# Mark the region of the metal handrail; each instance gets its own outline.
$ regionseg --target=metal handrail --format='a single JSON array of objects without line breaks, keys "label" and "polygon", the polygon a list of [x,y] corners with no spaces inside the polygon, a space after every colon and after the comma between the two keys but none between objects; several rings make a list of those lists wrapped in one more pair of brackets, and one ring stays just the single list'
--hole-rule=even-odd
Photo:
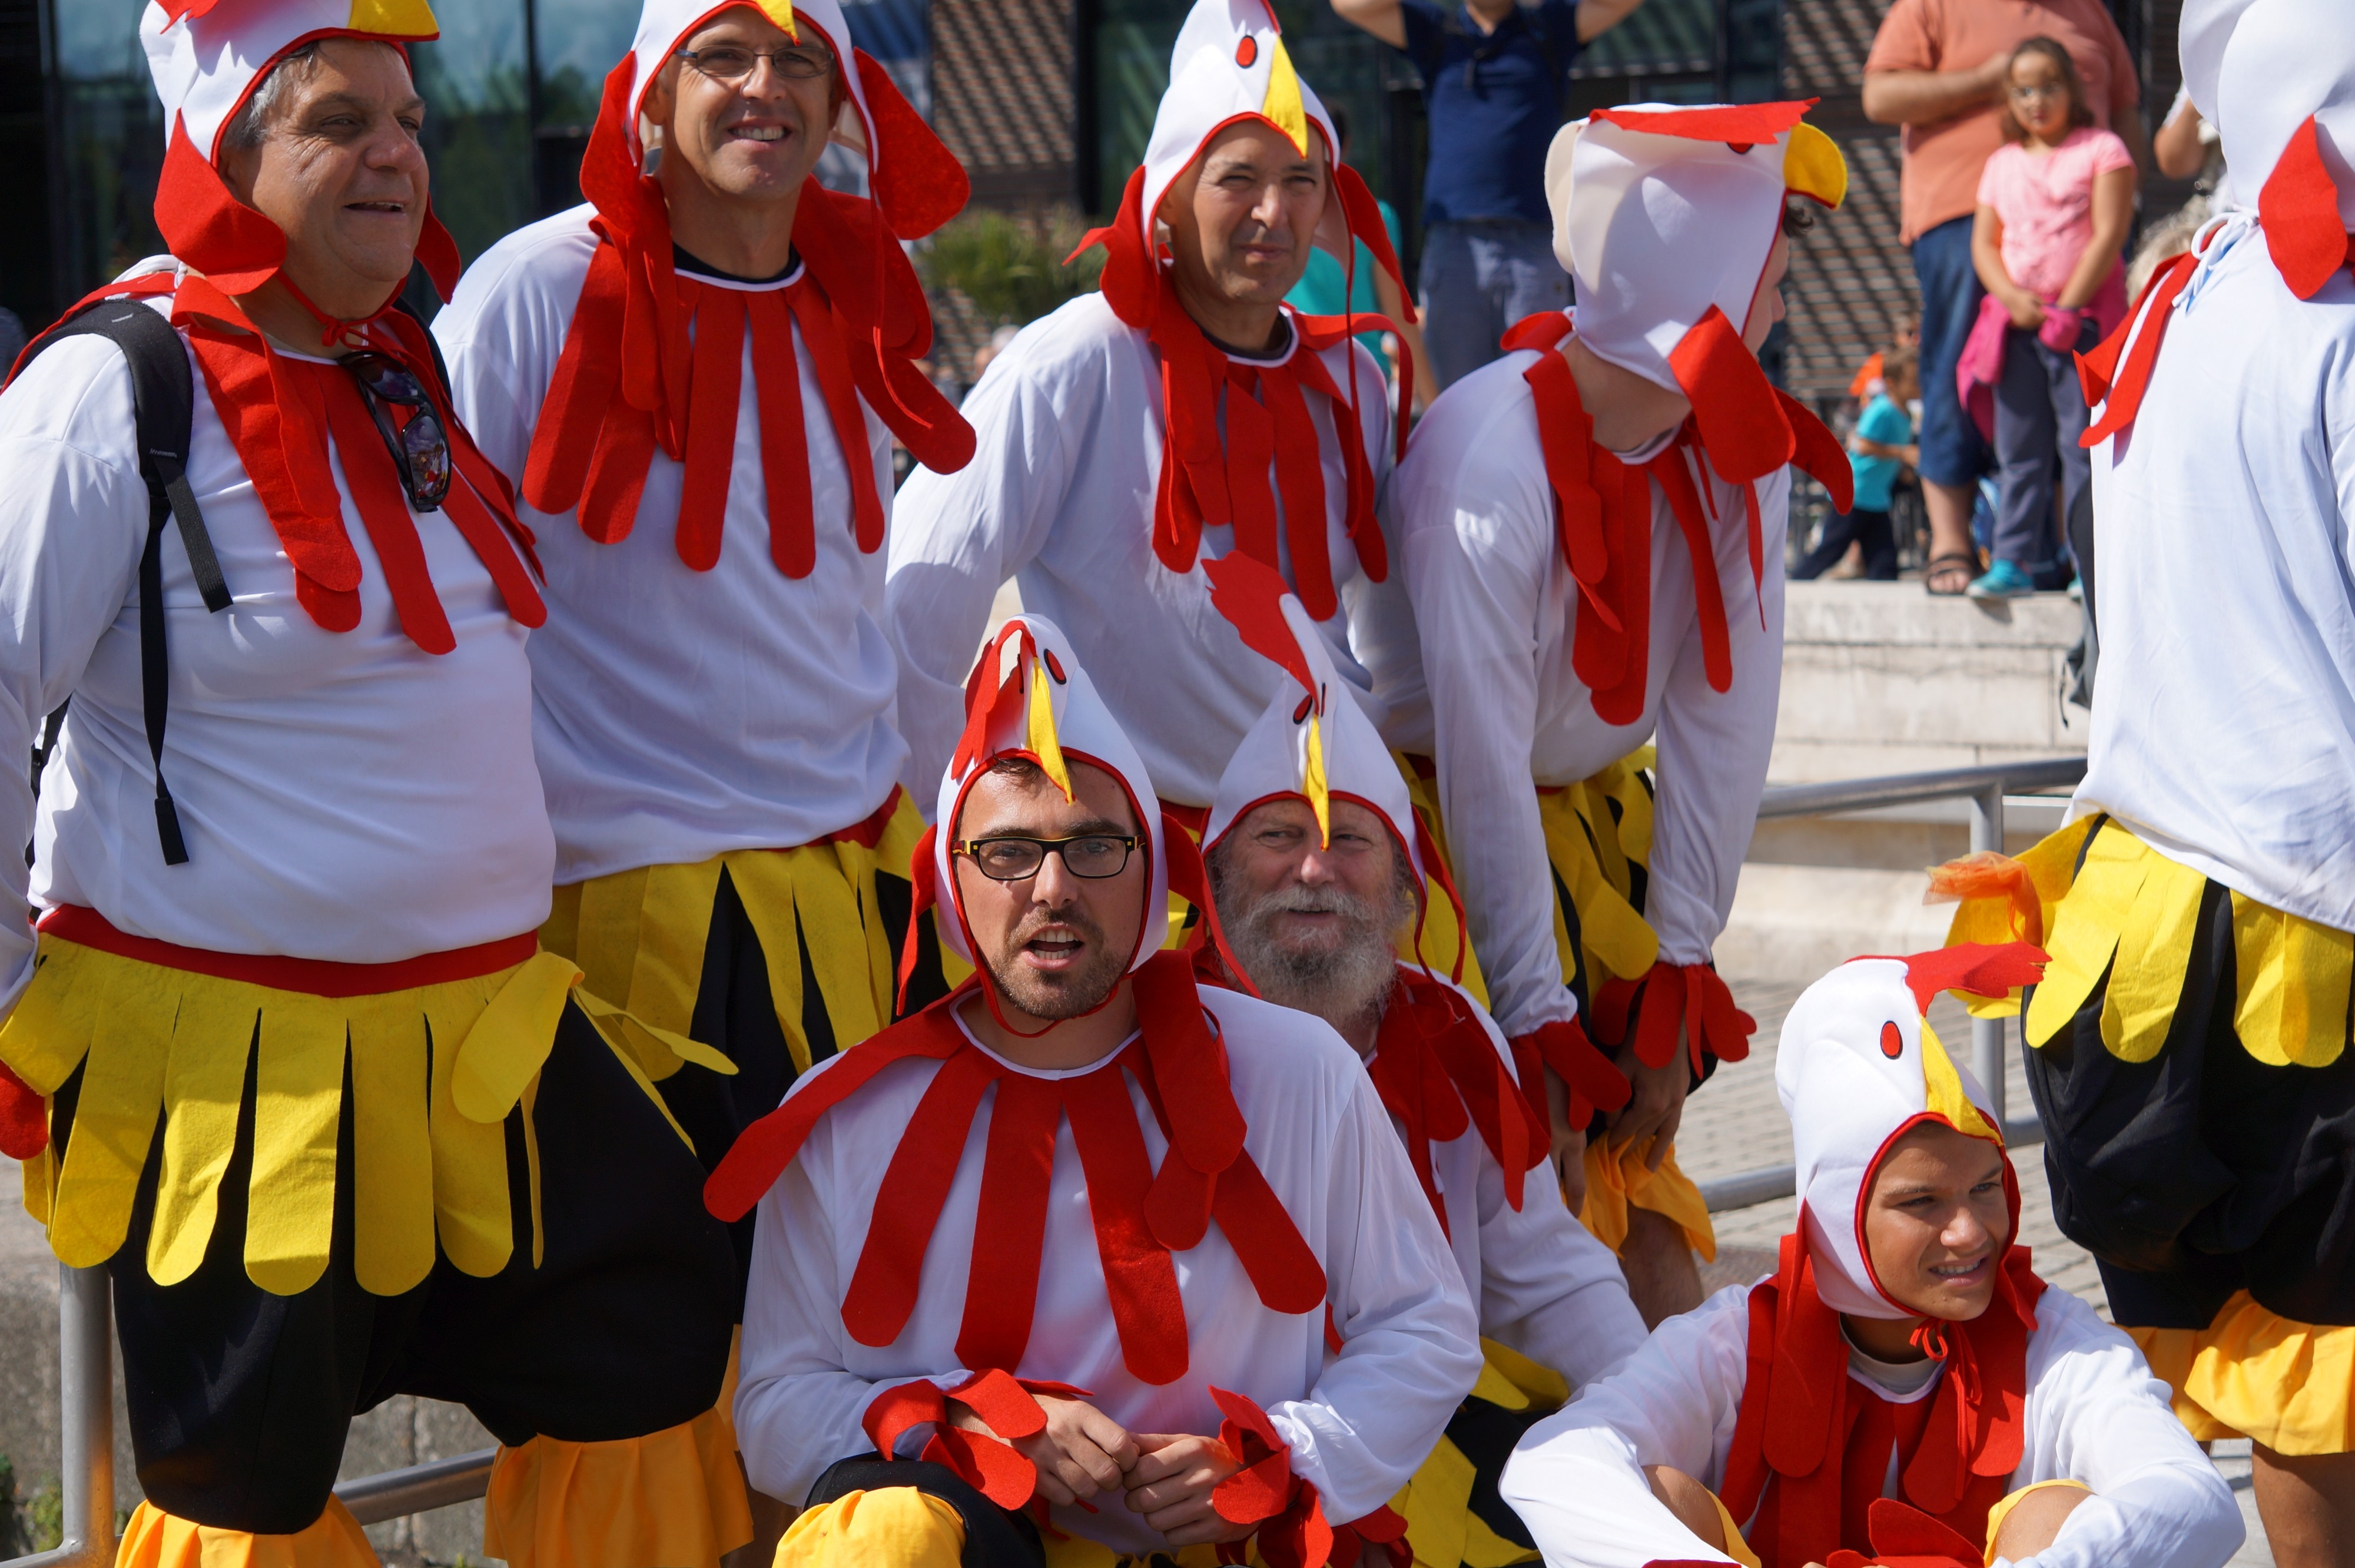
[{"label": "metal handrail", "polygon": [[[0,1568],[110,1568],[114,1556],[111,1292],[106,1269],[60,1267],[60,1374],[64,1541],[51,1551],[0,1563]],[[1974,849],[2002,848],[2005,794],[2066,787],[2081,780],[2086,768],[2083,757],[2065,757],[1824,784],[1781,786],[1766,790],[1757,815],[1762,818],[1822,815],[1961,796],[1972,801],[1971,844]],[[335,1494],[366,1525],[484,1497],[496,1450],[488,1449],[340,1483]],[[1746,1171],[1699,1184],[1711,1211],[1748,1206],[1793,1194],[1795,1168],[1785,1165]],[[1999,1019],[1974,1023],[1973,1067],[2002,1120],[2004,1028]],[[2004,1122],[2007,1139],[2018,1147],[2041,1139],[2041,1127],[2031,1119]]]}]

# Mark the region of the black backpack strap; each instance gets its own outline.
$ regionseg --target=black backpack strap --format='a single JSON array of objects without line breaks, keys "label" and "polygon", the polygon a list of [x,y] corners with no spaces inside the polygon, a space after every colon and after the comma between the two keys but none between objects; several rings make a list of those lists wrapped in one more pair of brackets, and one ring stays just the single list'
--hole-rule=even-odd
[{"label": "black backpack strap", "polygon": [[[228,609],[231,598],[186,475],[193,419],[194,379],[179,335],[161,315],[136,298],[101,301],[45,335],[26,356],[27,362],[61,337],[80,335],[105,336],[120,348],[131,371],[141,470],[150,494],[149,528],[139,567],[141,666],[144,725],[155,771],[157,829],[166,864],[183,864],[189,859],[176,810],[163,773],[162,758],[169,699],[167,647],[161,568],[161,542],[166,522],[176,522],[196,583],[209,612]],[[46,763],[63,707],[51,719],[38,761]]]}]

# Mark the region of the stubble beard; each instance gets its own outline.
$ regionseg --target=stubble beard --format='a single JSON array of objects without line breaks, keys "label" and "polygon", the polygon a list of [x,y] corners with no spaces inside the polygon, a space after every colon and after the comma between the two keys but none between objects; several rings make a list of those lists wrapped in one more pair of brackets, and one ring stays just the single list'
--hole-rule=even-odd
[{"label": "stubble beard", "polygon": [[[1034,910],[1015,928],[988,965],[999,993],[1024,1013],[1038,1019],[1059,1021],[1081,1016],[1103,1004],[1125,973],[1125,955],[1112,950],[1098,924],[1071,911],[1052,913]],[[1079,967],[1061,974],[1045,975],[1022,963],[1020,955],[1027,944],[1050,928],[1077,936],[1086,944],[1086,957]]]}]

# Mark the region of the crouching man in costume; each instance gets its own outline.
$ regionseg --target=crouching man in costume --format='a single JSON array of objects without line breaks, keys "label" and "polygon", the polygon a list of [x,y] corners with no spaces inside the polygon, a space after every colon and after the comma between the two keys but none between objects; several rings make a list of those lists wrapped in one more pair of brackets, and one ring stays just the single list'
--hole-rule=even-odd
[{"label": "crouching man in costume", "polygon": [[1320,1020],[1231,991],[1197,988],[1188,955],[1162,949],[1168,889],[1204,898],[1192,841],[1161,812],[1141,763],[1057,627],[1025,615],[984,652],[968,727],[938,792],[938,834],[923,846],[919,896],[940,891],[944,938],[965,950],[980,973],[951,997],[806,1074],[776,1114],[750,1128],[709,1184],[715,1212],[760,1211],[735,1421],[754,1486],[809,1504],[780,1547],[780,1563],[1040,1563],[1107,1565],[1173,1552],[1187,1564],[1236,1560],[1246,1538],[1276,1568],[1356,1563],[1364,1542],[1396,1540],[1401,1523],[1383,1508],[1439,1435],[1480,1370],[1473,1308],[1371,1084],[1347,1047]]},{"label": "crouching man in costume", "polygon": [[[589,202],[509,235],[477,261],[434,326],[451,362],[460,411],[519,491],[547,560],[551,624],[533,644],[535,741],[557,837],[555,908],[542,940],[582,965],[587,991],[626,1010],[669,1104],[711,1162],[810,1065],[890,1021],[894,957],[911,900],[904,871],[922,819],[897,784],[906,751],[895,730],[896,665],[880,623],[892,433],[943,469],[971,455],[971,432],[910,362],[930,348],[931,316],[900,241],[930,232],[964,205],[966,176],[871,59],[855,50],[837,0],[645,0],[632,51],[609,75],[581,176]],[[830,137],[866,153],[873,200],[827,192],[811,175]],[[648,176],[646,127],[663,154]]]},{"label": "crouching man in costume", "polygon": [[1765,1568],[1879,1562],[1942,1568],[2034,1561],[2047,1568],[2222,1568],[2243,1540],[2238,1509],[2223,1482],[2169,1410],[2166,1392],[2126,1337],[2067,1292],[2046,1288],[2018,1245],[2019,1187],[1982,1090],[1945,1052],[1922,1015],[1942,987],[1996,997],[2034,975],[2044,955],[2023,944],[1850,961],[1807,989],[1785,1018],[1775,1064],[1777,1092],[1793,1126],[1801,1211],[1773,1275],[1663,1324],[1625,1366],[1530,1432],[1507,1468],[1503,1488],[1553,1564],[1616,1568],[1738,1563]]},{"label": "crouching man in costume", "polygon": [[[901,661],[900,720],[913,753],[909,777],[927,787],[946,764],[963,725],[959,692],[999,584],[1016,578],[1023,603],[1069,629],[1168,807],[1199,835],[1228,757],[1272,698],[1276,679],[1211,607],[1202,560],[1240,551],[1279,571],[1311,613],[1343,678],[1369,697],[1373,648],[1397,645],[1412,658],[1411,616],[1374,505],[1405,432],[1375,360],[1351,336],[1380,319],[1303,316],[1284,304],[1322,231],[1337,254],[1357,255],[1359,240],[1395,279],[1397,264],[1372,197],[1356,172],[1337,161],[1330,117],[1294,65],[1263,0],[1198,0],[1179,34],[1144,164],[1130,176],[1114,223],[1089,237],[1107,252],[1100,288],[1023,329],[964,405],[977,431],[977,459],[959,475],[917,472],[905,485],[890,545],[890,624]],[[1429,933],[1439,963],[1455,958],[1460,933]]]},{"label": "crouching man in costume", "polygon": [[[1333,668],[1313,622],[1272,571],[1232,554],[1208,564],[1216,603],[1246,640],[1294,676],[1235,752],[1212,809],[1204,854],[1219,922],[1251,986],[1263,997],[1324,1018],[1361,1056],[1478,1309],[1488,1365],[1397,1508],[1415,1561],[1441,1568],[1523,1561],[1537,1555],[1526,1529],[1494,1489],[1518,1435],[1582,1385],[1614,1370],[1645,1339],[1615,1259],[1568,1213],[1557,1182],[1524,1176],[1546,1165],[1548,1144],[1541,1117],[1521,1093],[1502,1034],[1461,986],[1394,956],[1401,936],[1420,925],[1430,846],[1393,760]],[[1205,968],[1218,965],[1216,948],[1197,949]]]},{"label": "crouching man in costume", "polygon": [[0,840],[33,839],[38,928],[0,931],[11,1012],[0,1035],[0,1146],[26,1162],[27,1200],[65,1264],[110,1269],[143,1502],[122,1558],[155,1568],[375,1563],[358,1524],[330,1496],[350,1418],[396,1392],[464,1403],[505,1445],[489,1483],[485,1552],[525,1568],[710,1564],[750,1535],[741,1481],[716,1413],[735,1297],[729,1239],[698,1201],[702,1169],[638,1067],[572,1001],[575,965],[538,947],[554,850],[530,742],[526,629],[544,620],[527,532],[449,404],[423,327],[390,307],[417,257],[446,291],[457,252],[429,208],[419,101],[401,45],[436,32],[423,1],[226,0],[148,6],[140,28],[170,130],[155,217],[171,246],[41,347],[0,402],[0,750],[19,755],[70,696],[39,791],[0,797]]},{"label": "crouching man in costume", "polygon": [[2098,1259],[2114,1318],[2140,1342],[2195,1437],[2254,1439],[2254,1498],[2282,1568],[2355,1566],[2355,1049],[2350,1049],[2350,973],[2355,973],[2355,281],[2346,270],[2355,212],[2355,12],[2324,0],[2206,0],[2184,8],[2183,80],[2258,199],[2214,222],[2156,280],[2125,330],[2081,361],[2097,415],[2092,427],[2101,668],[2087,766],[2068,827],[2025,856],[2017,917],[2005,899],[1966,904],[1954,936],[1982,941],[2034,923],[2055,957],[2024,1015],[2029,1082],[2044,1122],[2056,1219]]},{"label": "crouching man in costume", "polygon": [[[1635,1301],[1651,1323],[1700,1300],[1692,1249],[1714,1253],[1705,1203],[1671,1156],[1684,1096],[1718,1061],[1742,1059],[1753,1027],[1710,965],[1764,787],[1779,690],[1788,465],[1796,460],[1845,498],[1849,470],[1828,432],[1764,379],[1753,353],[1780,314],[1787,195],[1838,205],[1846,176],[1838,150],[1785,103],[1720,108],[1608,110],[1562,130],[1547,163],[1559,255],[1579,283],[1576,313],[1531,316],[1508,334],[1507,356],[1448,389],[1427,417],[1390,491],[1421,643],[1420,663],[1382,668],[1377,688],[1434,718],[1438,795],[1497,1019],[1518,1053],[1541,1061],[1563,1180],[1589,1229],[1620,1253]],[[1636,771],[1656,738],[1658,796]],[[1582,1142],[1598,1110],[1606,1139]]]}]

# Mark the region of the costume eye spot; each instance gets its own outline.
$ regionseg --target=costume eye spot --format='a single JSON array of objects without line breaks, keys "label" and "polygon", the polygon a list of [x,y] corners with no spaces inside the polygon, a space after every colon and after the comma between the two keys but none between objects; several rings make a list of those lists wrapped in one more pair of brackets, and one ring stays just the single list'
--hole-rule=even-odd
[{"label": "costume eye spot", "polygon": [[1258,51],[1255,37],[1246,35],[1238,44],[1235,58],[1237,65],[1241,68],[1248,69],[1255,63]]},{"label": "costume eye spot", "polygon": [[1902,1057],[1903,1049],[1903,1038],[1896,1021],[1884,1021],[1880,1039],[1881,1051],[1885,1057],[1896,1061]]},{"label": "costume eye spot", "polygon": [[1055,653],[1050,648],[1043,651],[1044,661],[1051,677],[1057,684],[1068,684],[1068,678]]},{"label": "costume eye spot", "polygon": [[1757,144],[1735,143],[1729,142],[1727,144],[1731,150],[1738,155],[1746,155]]},{"label": "costume eye spot", "polygon": [[1297,725],[1305,722],[1308,717],[1316,699],[1311,696],[1304,696],[1296,707],[1293,716],[1293,722]]}]

